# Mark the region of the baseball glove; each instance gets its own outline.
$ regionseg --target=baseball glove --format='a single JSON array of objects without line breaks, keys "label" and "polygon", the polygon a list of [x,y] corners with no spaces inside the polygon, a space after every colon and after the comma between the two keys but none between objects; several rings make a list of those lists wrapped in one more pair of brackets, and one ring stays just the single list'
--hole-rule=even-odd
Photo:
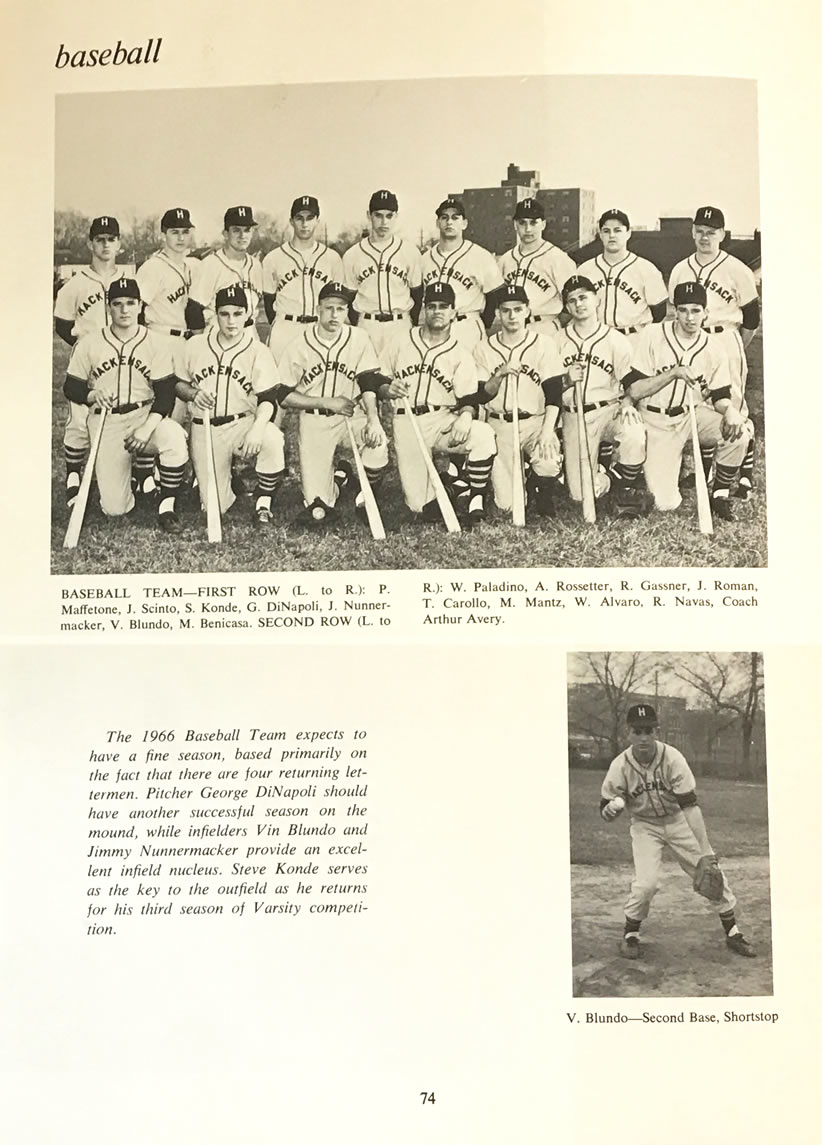
[{"label": "baseball glove", "polygon": [[712,854],[701,857],[695,871],[693,881],[693,890],[713,902],[719,901],[722,897],[724,886],[723,875],[716,856]]}]

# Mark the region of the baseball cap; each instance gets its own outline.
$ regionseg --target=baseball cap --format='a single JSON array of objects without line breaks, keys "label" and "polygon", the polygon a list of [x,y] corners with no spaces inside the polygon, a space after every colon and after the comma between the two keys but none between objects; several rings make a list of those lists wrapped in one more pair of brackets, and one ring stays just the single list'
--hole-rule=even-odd
[{"label": "baseball cap", "polygon": [[697,209],[694,219],[694,225],[703,225],[718,229],[725,229],[725,221],[723,212],[718,208],[710,206],[705,206]]},{"label": "baseball cap", "polygon": [[292,218],[300,211],[308,211],[312,216],[319,217],[320,211],[318,200],[315,197],[306,195],[295,198],[292,204],[289,217]]},{"label": "baseball cap", "polygon": [[89,235],[90,239],[103,234],[120,237],[120,230],[118,220],[112,216],[100,216],[93,219],[90,225]]},{"label": "baseball cap", "polygon": [[256,220],[253,217],[252,207],[248,206],[236,206],[230,208],[225,212],[224,219],[224,229],[228,229],[231,226],[257,226]]},{"label": "baseball cap", "polygon": [[592,281],[587,277],[580,275],[572,275],[565,283],[562,289],[562,299],[564,304],[570,293],[576,290],[584,290],[592,293],[596,293],[596,289]]},{"label": "baseball cap", "polygon": [[527,198],[518,202],[515,208],[514,215],[514,219],[519,220],[527,218],[532,219],[545,219],[545,212],[541,203],[537,200],[533,198]]},{"label": "baseball cap", "polygon": [[605,211],[600,217],[598,223],[598,229],[602,227],[606,221],[613,220],[617,221],[623,225],[626,229],[630,229],[630,223],[627,214],[621,210],[616,208],[612,208]]},{"label": "baseball cap", "polygon": [[452,197],[448,197],[440,203],[436,210],[436,216],[438,217],[443,214],[445,210],[453,210],[465,218],[467,217],[465,207],[462,201]]},{"label": "baseball cap", "polygon": [[236,284],[217,290],[215,298],[215,311],[226,306],[235,306],[244,309],[248,309],[247,297],[243,288]]},{"label": "baseball cap", "polygon": [[673,302],[674,306],[690,304],[694,304],[707,307],[707,293],[705,287],[700,283],[693,281],[689,282],[683,282],[676,285],[673,294]]},{"label": "baseball cap", "polygon": [[638,704],[629,707],[626,718],[627,724],[632,727],[656,727],[658,724],[657,713],[653,706],[646,704]]},{"label": "baseball cap", "polygon": [[520,302],[528,304],[529,300],[527,292],[524,286],[518,284],[510,283],[505,285],[497,290],[495,300],[497,306],[505,302]]},{"label": "baseball cap", "polygon": [[[107,300],[110,303],[119,298],[133,298],[139,301],[141,297],[139,287],[137,281],[133,278],[124,277],[114,280],[109,286],[107,292]],[[102,233],[111,233],[109,232],[99,232]]]},{"label": "baseball cap", "polygon": [[425,304],[436,301],[443,302],[451,306],[455,306],[455,294],[451,284],[444,282],[436,282],[428,285],[425,289],[423,301]]},{"label": "baseball cap", "polygon": [[375,192],[370,197],[368,209],[368,214],[378,210],[385,210],[394,212],[398,211],[398,201],[395,195],[391,191],[382,189]]},{"label": "baseball cap", "polygon": [[166,211],[161,218],[160,226],[163,231],[172,228],[179,228],[184,229],[193,227],[188,209],[184,208],[173,208]]},{"label": "baseball cap", "polygon": [[331,297],[341,299],[347,303],[353,299],[354,293],[342,283],[332,281],[323,285],[319,292],[318,299],[319,302]]}]

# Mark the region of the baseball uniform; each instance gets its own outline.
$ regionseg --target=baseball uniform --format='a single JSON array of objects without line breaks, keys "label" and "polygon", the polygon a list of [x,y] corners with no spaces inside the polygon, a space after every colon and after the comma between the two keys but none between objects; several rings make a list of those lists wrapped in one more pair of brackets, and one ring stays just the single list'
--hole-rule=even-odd
[{"label": "baseball uniform", "polygon": [[581,456],[578,434],[574,389],[565,390],[562,427],[565,453],[565,475],[570,496],[575,502],[582,499],[581,464],[591,466],[595,495],[600,496],[607,492],[610,485],[609,479],[596,468],[600,441],[616,443],[618,460],[614,467],[618,474],[620,465],[638,472],[645,455],[645,430],[640,421],[625,420],[621,415],[620,402],[624,395],[621,383],[631,369],[631,349],[627,337],[613,328],[600,323],[586,336],[580,335],[572,321],[557,338],[563,369],[578,361],[583,363],[584,373],[581,389],[588,444],[586,457]]},{"label": "baseball uniform", "polygon": [[[158,412],[164,415],[152,433],[147,451],[159,457],[160,509],[171,500],[171,509],[180,486],[188,457],[185,434],[179,425],[167,416],[173,405],[173,368],[167,339],[153,333],[140,326],[130,338],[122,340],[109,328],[83,336],[74,347],[68,367],[65,388],[67,396],[76,401],[86,401],[89,390],[98,388],[116,396],[116,405],[108,411],[95,465],[95,472],[103,514],[118,517],[129,512],[135,504],[131,486],[132,457],[123,444],[131,432],[143,424],[150,413]],[[89,433],[95,436],[102,414],[100,406],[93,406],[88,413]]]},{"label": "baseball uniform", "polygon": [[244,290],[249,306],[249,317],[246,324],[254,337],[258,337],[256,329],[255,320],[263,290],[262,268],[257,258],[246,253],[241,260],[229,258],[223,249],[211,253],[202,260],[195,280],[192,284],[190,298],[202,307],[207,326],[213,326],[215,322],[215,298],[218,290],[237,285]]},{"label": "baseball uniform", "polygon": [[416,247],[407,241],[394,236],[384,247],[377,247],[370,238],[363,238],[343,254],[344,281],[355,294],[352,307],[360,317],[358,324],[370,337],[378,354],[400,329],[408,328],[413,302],[411,291],[421,285],[420,255]]},{"label": "baseball uniform", "polygon": [[500,257],[499,266],[505,282],[524,286],[528,297],[531,310],[531,322],[535,323],[539,332],[554,335],[560,328],[559,316],[563,308],[562,289],[567,279],[576,273],[576,265],[563,250],[544,240],[534,249],[524,253],[519,243]]},{"label": "baseball uniform", "polygon": [[[636,342],[633,365],[636,371],[646,377],[652,377],[679,365],[689,366],[698,376],[700,388],[692,390],[694,400],[700,447],[716,447],[715,460],[718,474],[732,480],[745,454],[752,431],[747,423],[737,441],[725,440],[722,435],[722,415],[713,408],[712,401],[732,396],[732,379],[723,342],[716,336],[700,331],[694,340],[686,343],[673,320],[644,328]],[[681,504],[678,482],[682,453],[691,436],[687,383],[677,378],[652,395],[637,401],[647,432],[645,468],[646,483],[659,510],[674,510]]]},{"label": "baseball uniform", "polygon": [[289,241],[267,253],[262,263],[262,281],[265,294],[275,295],[276,316],[271,328],[268,344],[275,359],[278,363],[288,343],[301,333],[301,326],[316,323],[318,294],[324,284],[343,279],[342,259],[336,252],[320,242],[314,242],[310,250],[304,251]]},{"label": "baseball uniform", "polygon": [[602,254],[581,264],[577,273],[590,279],[596,289],[598,313],[601,321],[615,328],[632,339],[642,327],[652,323],[651,307],[667,300],[668,295],[661,273],[653,263],[629,251],[621,261],[613,265],[609,264]]},{"label": "baseball uniform", "polygon": [[453,332],[459,343],[471,352],[480,341],[485,340],[485,328],[481,319],[486,303],[486,295],[502,286],[502,276],[496,260],[492,254],[484,248],[464,238],[461,245],[453,250],[443,253],[437,244],[425,251],[421,259],[421,279],[424,287],[437,282],[447,282],[452,286],[455,295],[456,315]]},{"label": "baseball uniform", "polygon": [[[546,456],[540,456],[537,448],[548,404],[554,406],[557,417],[561,404],[562,385],[558,378],[564,371],[554,339],[541,336],[527,329],[522,339],[512,347],[503,342],[499,333],[477,345],[474,354],[480,384],[488,379],[503,365],[519,370],[516,379],[509,374],[503,380],[497,393],[483,407],[497,438],[497,453],[492,472],[492,484],[497,507],[510,512],[512,503],[513,461],[513,425],[512,410],[517,406],[521,448],[536,477],[554,478],[560,473],[561,453],[556,433],[552,431],[549,451]],[[549,379],[557,379],[552,387],[547,385]]]},{"label": "baseball uniform", "polygon": [[[239,339],[229,345],[215,325],[204,334],[185,343],[180,379],[214,396],[215,400],[210,413],[213,458],[220,510],[224,512],[236,501],[231,482],[231,462],[255,424],[255,417],[260,403],[269,401],[276,410],[276,369],[270,352],[254,335],[250,328],[243,331]],[[255,458],[257,485],[255,498],[272,496],[282,479],[285,467],[283,433],[271,421],[264,425],[261,447]],[[202,411],[192,404],[191,453],[203,510],[207,508],[207,444]]]},{"label": "baseball uniform", "polygon": [[[357,402],[361,396],[360,376],[378,372],[378,362],[375,350],[367,334],[355,327],[344,325],[333,342],[327,343],[320,337],[317,326],[309,326],[287,345],[279,366],[281,383],[295,393],[310,397],[342,397]],[[298,438],[302,492],[307,507],[319,500],[325,507],[333,508],[338,496],[338,486],[334,479],[334,457],[338,446],[348,438],[345,415],[318,409],[301,409],[299,416]],[[388,462],[387,440],[375,447],[366,445],[364,439],[367,420],[365,412],[360,405],[349,420],[371,485],[378,485]]]},{"label": "baseball uniform", "polygon": [[[467,440],[460,446],[449,445],[449,438],[459,411],[460,399],[471,399],[477,392],[477,372],[474,360],[451,332],[445,341],[430,346],[425,339],[423,328],[412,328],[387,346],[383,355],[383,373],[392,379],[400,379],[408,385],[408,399],[428,450],[467,455],[466,474],[472,494],[485,494],[496,449],[494,434],[488,423],[472,421]],[[430,478],[402,400],[394,399],[392,403],[394,441],[400,478],[406,503],[413,512],[420,512],[435,498]]]}]

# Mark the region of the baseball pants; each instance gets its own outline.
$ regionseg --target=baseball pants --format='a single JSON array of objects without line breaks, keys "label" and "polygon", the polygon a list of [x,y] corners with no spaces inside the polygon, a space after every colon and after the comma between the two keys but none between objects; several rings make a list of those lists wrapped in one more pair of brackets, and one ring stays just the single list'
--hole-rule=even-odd
[{"label": "baseball pants", "polygon": [[[492,486],[496,505],[505,512],[512,509],[514,461],[513,434],[513,424],[489,412],[488,423],[495,432],[497,452],[492,471]],[[549,457],[538,457],[534,455],[543,419],[539,414],[524,419],[521,415],[519,424],[521,452],[530,463],[532,473],[539,477],[557,477],[560,471],[562,458],[560,445],[556,433],[552,435]]]},{"label": "baseball pants", "polygon": [[[679,812],[658,820],[632,819],[630,828],[635,874],[625,906],[625,913],[628,918],[641,921],[648,917],[652,900],[658,889],[663,869],[663,854],[666,846],[670,849],[682,869],[692,881],[702,851],[683,813]],[[736,907],[736,899],[723,873],[723,896],[715,906],[719,913],[731,911]]]},{"label": "baseball pants", "polygon": [[[337,498],[338,490],[334,478],[334,455],[339,444],[348,442],[346,419],[343,415],[334,414],[330,416],[305,410],[299,416],[298,438],[302,492],[306,505],[311,505],[317,498],[327,506],[333,507]],[[376,448],[366,447],[363,439],[367,421],[365,413],[358,408],[349,420],[366,470],[379,470],[388,466],[388,449],[387,442]]]},{"label": "baseball pants", "polygon": [[[228,423],[211,427],[212,442],[215,474],[220,512],[226,512],[236,500],[231,484],[231,461],[244,442],[254,423],[253,414],[243,415]],[[281,473],[284,468],[284,440],[282,432],[269,421],[264,428],[261,450],[254,459],[255,473],[272,476]],[[200,494],[201,508],[207,510],[207,454],[205,425],[192,421],[190,439],[192,460]],[[198,412],[192,416],[202,416]]]},{"label": "baseball pants", "polygon": [[407,312],[403,314],[395,314],[392,321],[383,322],[361,315],[358,322],[358,327],[367,333],[377,354],[381,354],[388,344],[410,328],[410,316]]},{"label": "baseball pants", "polygon": [[533,329],[538,333],[545,336],[554,337],[562,330],[562,324],[558,314],[548,314],[536,315],[532,314],[528,321],[528,325],[532,325]]},{"label": "baseball pants", "polygon": [[67,451],[79,451],[81,455],[80,462],[89,449],[89,431],[88,427],[89,407],[84,404],[80,404],[69,401],[68,406],[68,415],[64,431],[64,445]]},{"label": "baseball pants", "polygon": [[316,319],[309,323],[303,323],[292,320],[289,316],[277,313],[274,322],[271,327],[267,344],[273,356],[276,365],[278,364],[287,346],[306,329],[306,325],[316,325]]},{"label": "baseball pants", "polygon": [[[605,475],[598,472],[597,465],[599,446],[602,441],[614,443],[617,447],[616,461],[629,465],[641,465],[645,456],[646,429],[642,423],[624,421],[620,415],[619,399],[615,400],[609,404],[585,413],[584,418],[588,441],[587,456],[592,467],[595,496],[599,497],[609,490],[610,484]],[[581,460],[577,428],[577,414],[567,407],[562,414],[562,424],[566,483],[571,499],[577,502],[582,500],[580,463],[587,461],[584,452]]]},{"label": "baseball pants", "polygon": [[[429,451],[465,455],[469,461],[487,462],[494,457],[496,450],[495,435],[489,424],[473,421],[466,442],[456,447],[449,444],[449,438],[457,415],[450,407],[415,415],[424,441]],[[427,467],[421,453],[410,418],[405,414],[396,413],[393,420],[393,436],[400,479],[406,504],[414,512],[421,512],[425,504],[435,498]]]},{"label": "baseball pants", "polygon": [[[687,412],[672,417],[642,409],[642,415],[647,431],[646,457],[644,469],[647,486],[654,498],[656,508],[663,511],[671,511],[678,508],[682,500],[678,485],[682,454],[691,437],[690,418]],[[716,447],[715,460],[717,464],[733,468],[739,466],[744,458],[748,443],[752,436],[752,426],[746,422],[742,436],[736,441],[726,441],[721,434],[722,415],[708,405],[698,405],[695,410],[700,447]]]},{"label": "baseball pants", "polygon": [[[151,402],[126,414],[108,412],[95,464],[95,475],[99,491],[102,512],[107,516],[122,516],[130,511],[135,503],[131,487],[132,455],[125,447],[124,440],[147,419]],[[185,434],[181,426],[169,418],[163,418],[154,429],[145,452],[158,457],[162,475],[163,468],[181,469],[189,459]],[[102,414],[91,409],[88,419],[89,435],[95,437]]]},{"label": "baseball pants", "polygon": [[478,344],[486,338],[485,328],[479,316],[476,312],[457,316],[451,327],[451,332],[459,344],[471,354]]}]

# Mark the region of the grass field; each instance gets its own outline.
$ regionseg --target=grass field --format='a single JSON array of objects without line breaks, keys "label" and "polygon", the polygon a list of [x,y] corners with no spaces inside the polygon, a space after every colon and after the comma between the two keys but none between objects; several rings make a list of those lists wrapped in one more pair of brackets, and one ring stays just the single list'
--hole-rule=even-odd
[{"label": "grass field", "polygon": [[530,519],[525,530],[512,527],[509,516],[491,510],[488,520],[477,529],[451,537],[442,526],[416,524],[404,505],[393,459],[380,497],[387,538],[375,543],[366,527],[355,520],[350,504],[344,505],[340,523],[324,534],[299,532],[289,524],[301,509],[293,414],[286,422],[287,463],[292,471],[275,503],[277,525],[261,533],[253,531],[249,498],[240,499],[225,516],[223,545],[208,545],[196,496],[183,496],[179,509],[187,530],[180,537],[170,538],[157,532],[152,511],[145,507],[121,522],[103,519],[93,494],[78,549],[66,553],[61,546],[68,519],[63,494],[62,430],[67,409],[62,390],[69,349],[55,336],[53,366],[52,476],[53,506],[51,529],[52,571],[60,574],[353,570],[454,568],[683,567],[759,567],[767,564],[761,336],[757,336],[749,351],[748,401],[757,430],[757,492],[752,502],[737,505],[735,522],[718,524],[713,538],[698,533],[694,491],[685,494],[684,504],[674,514],[654,514],[640,521],[615,521],[607,515],[603,504],[597,526],[584,526],[578,506],[562,501],[556,520]]},{"label": "grass field", "polygon": [[690,882],[673,859],[668,856],[661,885],[642,930],[646,954],[640,961],[626,961],[617,953],[622,932],[624,900],[634,874],[627,817],[607,825],[598,814],[600,788],[604,772],[574,769],[569,773],[570,805],[573,979],[574,996],[628,997],[763,996],[772,994],[767,796],[765,786],[704,778],[697,783],[709,837],[739,901],[737,915],[742,929],[757,948],[757,959],[741,959],[726,949],[715,909],[691,890]]}]

